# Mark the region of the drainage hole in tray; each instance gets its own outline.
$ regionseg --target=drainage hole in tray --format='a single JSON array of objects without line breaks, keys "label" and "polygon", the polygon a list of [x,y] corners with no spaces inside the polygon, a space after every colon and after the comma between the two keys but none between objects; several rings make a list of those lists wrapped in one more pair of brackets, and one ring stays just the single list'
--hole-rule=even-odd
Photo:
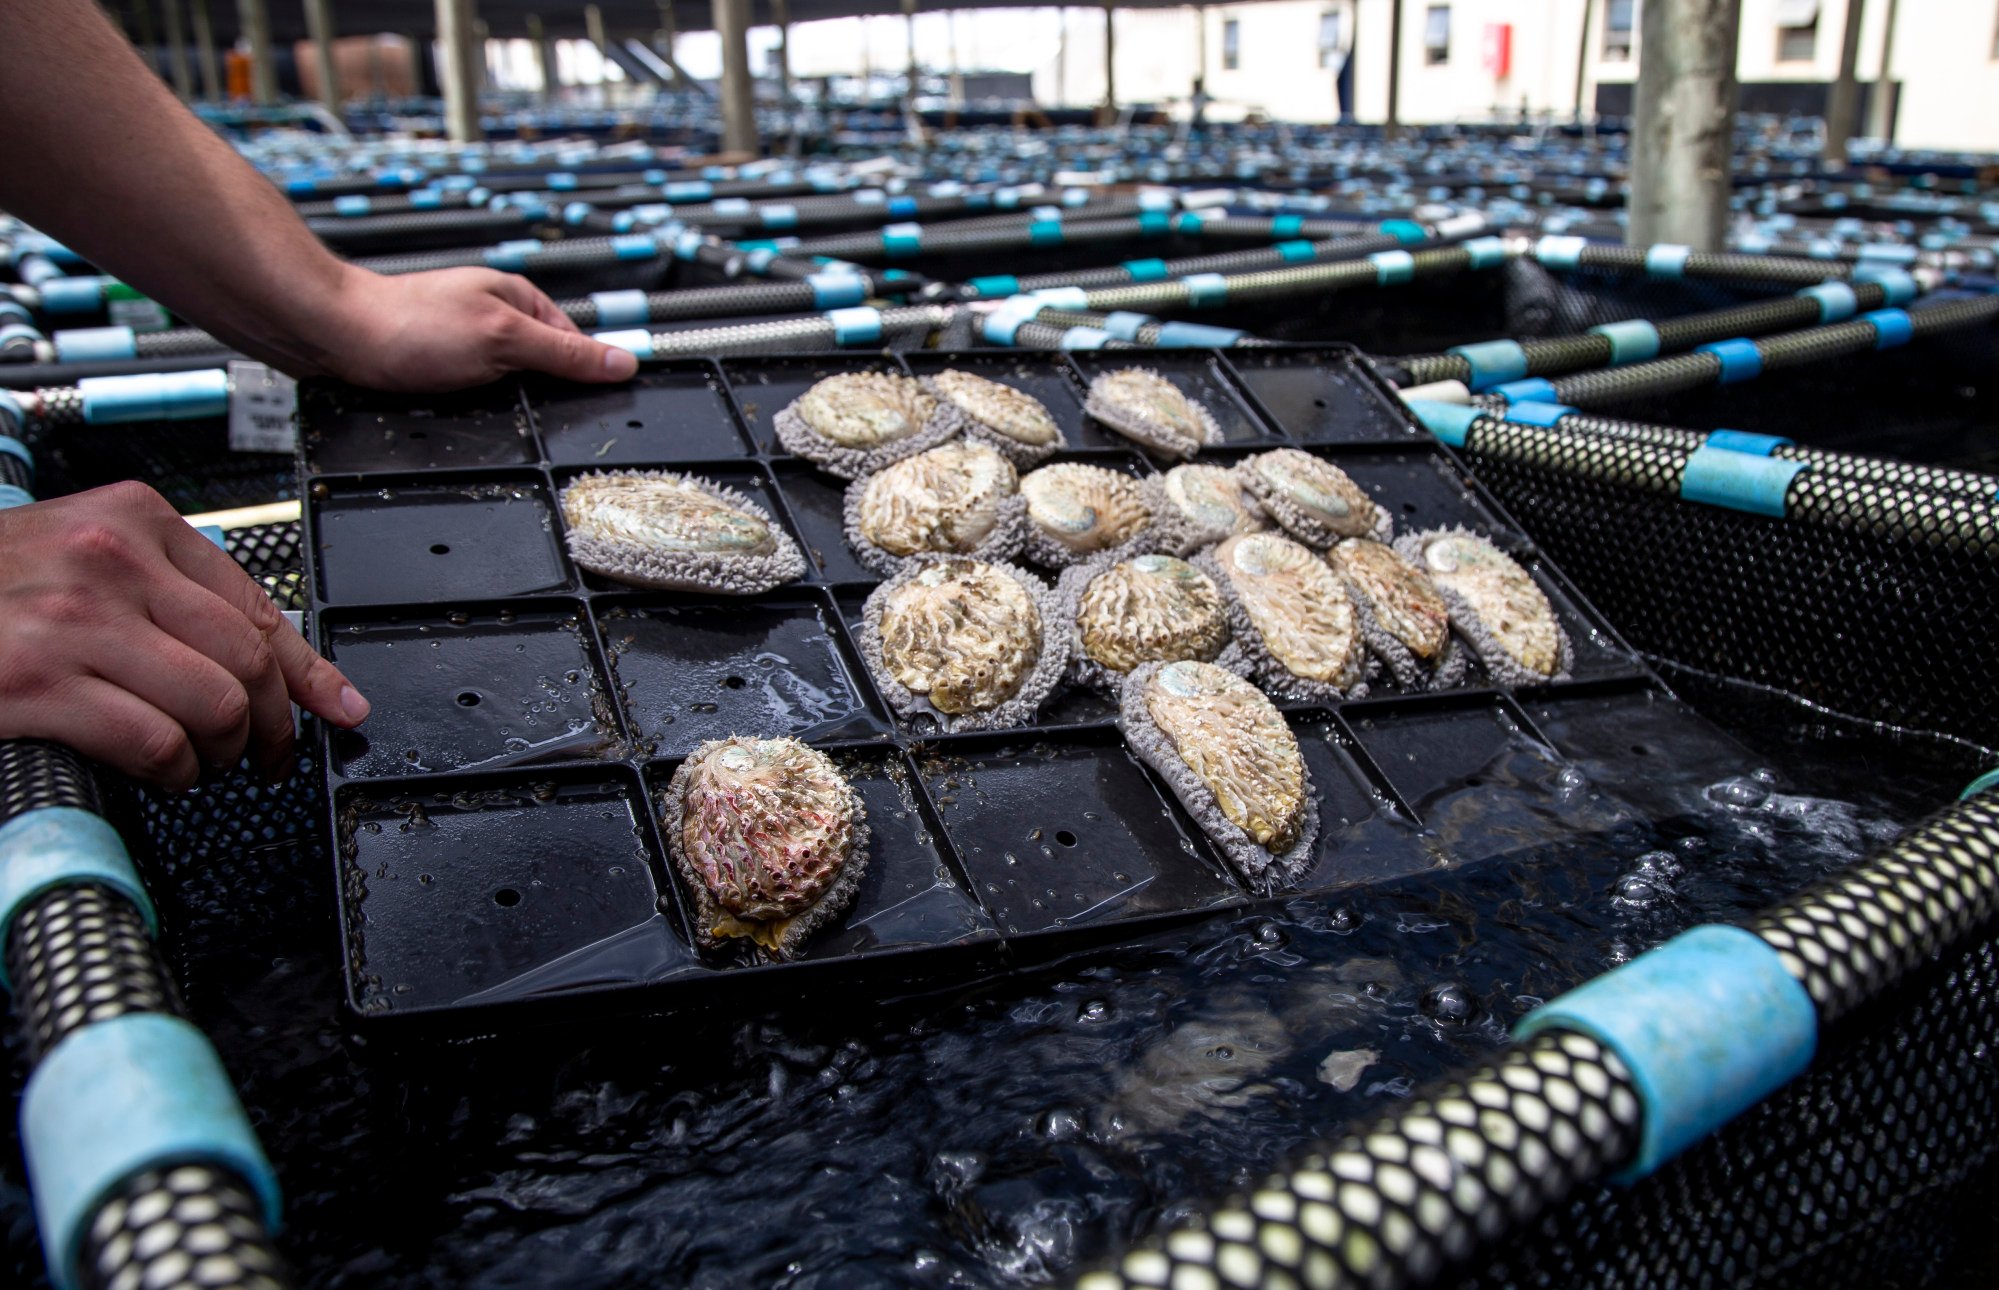
[{"label": "drainage hole in tray", "polygon": [[726,688],[737,690],[744,688],[747,683],[743,677],[731,675],[724,678],[720,683]]},{"label": "drainage hole in tray", "polygon": [[503,907],[512,907],[518,905],[521,900],[521,893],[514,888],[501,888],[495,892],[493,898],[495,903]]},{"label": "drainage hole in tray", "polygon": [[1402,510],[1408,514],[1415,514],[1418,508],[1415,503],[1406,501],[1402,503]]},{"label": "drainage hole in tray", "polygon": [[422,440],[427,439],[427,431],[419,429],[408,431],[408,437],[412,440]]},{"label": "drainage hole in tray", "polygon": [[1070,847],[1077,845],[1078,839],[1074,833],[1067,830],[1060,830],[1055,833],[1055,839],[1061,846]]},{"label": "drainage hole in tray", "polygon": [[636,419],[629,419],[626,423],[627,428],[631,428],[636,429],[643,428],[643,421]]},{"label": "drainage hole in tray", "polygon": [[476,692],[468,690],[457,693],[456,700],[457,704],[464,707],[474,707],[479,705],[482,696]]},{"label": "drainage hole in tray", "polygon": [[434,543],[429,548],[430,552],[434,554],[447,554],[451,549],[448,544],[440,543]]},{"label": "drainage hole in tray", "polygon": [[1323,409],[1328,408],[1328,401],[1322,398],[1315,398],[1312,403],[1316,408]]}]

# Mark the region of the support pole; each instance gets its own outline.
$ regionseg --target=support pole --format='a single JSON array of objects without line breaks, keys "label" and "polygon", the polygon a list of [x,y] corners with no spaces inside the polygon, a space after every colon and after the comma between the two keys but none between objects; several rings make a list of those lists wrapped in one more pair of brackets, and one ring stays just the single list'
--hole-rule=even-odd
[{"label": "support pole", "polygon": [[793,94],[791,73],[789,63],[789,29],[790,21],[788,0],[771,0],[772,17],[779,37],[774,53],[779,82],[780,103],[788,116],[792,107]]},{"label": "support pole", "polygon": [[586,37],[595,48],[608,60],[608,49],[606,29],[601,8],[598,4],[586,4],[583,9]]},{"label": "support pole", "polygon": [[1893,44],[1898,13],[1898,0],[1887,0],[1880,65],[1870,102],[1868,136],[1885,144],[1892,144],[1894,116],[1892,69]]},{"label": "support pole", "polygon": [[749,0],[713,0],[713,13],[722,48],[721,100],[723,125],[722,144],[724,151],[756,153],[759,149],[754,107],[754,88],[750,71],[747,47],[747,33],[751,18]]},{"label": "support pole", "polygon": [[1829,91],[1826,111],[1823,158],[1827,165],[1837,169],[1845,167],[1847,145],[1855,130],[1858,102],[1857,59],[1864,0],[1847,0],[1838,74]]},{"label": "support pole", "polygon": [[1114,0],[1104,0],[1104,55],[1105,87],[1103,105],[1107,117],[1114,121],[1117,109],[1117,101],[1115,79],[1115,45]]},{"label": "support pole", "polygon": [[1580,123],[1586,115],[1593,115],[1586,108],[1587,76],[1592,59],[1592,30],[1595,7],[1594,0],[1583,0],[1583,10],[1575,79],[1574,108],[1574,119]]},{"label": "support pole", "polygon": [[447,137],[457,143],[477,142],[482,135],[477,98],[478,70],[473,57],[476,38],[476,0],[435,0],[435,10],[441,87],[445,103],[445,121]]},{"label": "support pole", "polygon": [[669,88],[676,90],[683,89],[676,51],[678,30],[675,0],[659,0],[660,27],[655,40],[669,69]]},{"label": "support pole", "polygon": [[1400,134],[1399,105],[1402,53],[1403,15],[1402,0],[1392,0],[1390,11],[1390,33],[1387,106],[1383,132],[1385,139],[1392,140]]},{"label": "support pole", "polygon": [[1058,8],[1060,25],[1055,67],[1054,106],[1061,107],[1067,105],[1067,61],[1069,42],[1070,13],[1067,7]]},{"label": "support pole", "polygon": [[524,16],[524,22],[533,51],[541,85],[540,95],[544,101],[551,98],[559,87],[557,79],[557,64],[552,44],[546,36],[544,24],[538,15],[530,13]]},{"label": "support pole", "polygon": [[337,81],[332,47],[335,36],[331,0],[305,0],[305,16],[313,48],[313,56],[319,84],[319,97],[328,112],[339,119],[342,99]]},{"label": "support pole", "polygon": [[905,22],[907,58],[904,100],[905,123],[911,130],[915,128],[919,73],[915,29],[915,16],[917,9],[917,0],[902,0],[901,7]]},{"label": "support pole", "polygon": [[[954,109],[961,109],[964,105],[964,84],[958,36],[958,10],[953,9],[947,14],[948,24],[950,65],[949,72],[949,104]],[[776,0],[778,4],[785,0]]]},{"label": "support pole", "polygon": [[1636,90],[1628,240],[1638,246],[1672,242],[1711,252],[1722,247],[1727,220],[1732,156],[1732,127],[1736,90],[1735,65],[1739,25],[1739,0],[1653,0],[1641,7],[1642,54]]},{"label": "support pole", "polygon": [[253,101],[262,105],[275,103],[277,94],[270,44],[270,30],[265,0],[237,0],[241,32],[250,49]]},{"label": "support pole", "polygon": [[177,95],[184,101],[192,99],[193,92],[181,11],[181,0],[163,0],[163,14],[170,79]]},{"label": "support pole", "polygon": [[209,0],[193,0],[191,22],[202,86],[202,97],[208,102],[219,102],[222,97],[222,85],[209,8]]}]

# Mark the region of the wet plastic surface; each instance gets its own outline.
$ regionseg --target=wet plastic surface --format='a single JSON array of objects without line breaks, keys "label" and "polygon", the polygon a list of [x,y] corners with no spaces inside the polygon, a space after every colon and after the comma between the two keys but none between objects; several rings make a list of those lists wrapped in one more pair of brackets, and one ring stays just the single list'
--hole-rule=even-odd
[{"label": "wet plastic surface", "polygon": [[[976,354],[772,359],[668,364],[621,391],[532,381],[517,393],[534,465],[415,471],[391,454],[382,473],[308,476],[307,520],[321,641],[362,680],[378,711],[363,735],[329,737],[328,804],[341,878],[350,1004],[365,1015],[493,1025],[491,1005],[557,999],[640,1010],[695,1002],[761,979],[784,988],[874,966],[908,979],[975,971],[1261,899],[1119,736],[1112,702],[1080,687],[1059,688],[1030,728],[943,736],[924,718],[892,719],[854,644],[864,600],[878,580],[855,561],[841,534],[842,482],[771,448],[769,415],[825,374],[866,369],[929,373],[954,364],[1027,388],[1049,403],[1071,439],[1062,457],[1145,475],[1161,467],[1080,412],[1090,367],[1109,355]],[[1478,665],[1447,695],[1399,695],[1386,677],[1359,703],[1285,706],[1310,770],[1323,821],[1317,857],[1297,890],[1321,892],[1518,854],[1636,818],[1586,789],[1567,735],[1540,730],[1535,713],[1573,725],[1559,701],[1635,703],[1694,722],[1442,449],[1405,421],[1392,397],[1344,350],[1253,355],[1248,378],[1217,352],[1160,353],[1145,360],[1218,411],[1232,442],[1203,456],[1222,463],[1291,443],[1338,463],[1406,529],[1464,525],[1494,538],[1533,573],[1577,647],[1574,680],[1516,695],[1495,686]],[[690,932],[695,904],[668,862],[659,797],[676,764],[704,741],[729,735],[796,736],[840,758],[866,803],[875,839],[870,866],[851,910],[814,936],[800,963],[771,963],[741,940],[704,948]],[[690,471],[750,493],[801,541],[812,568],[802,582],[743,600],[640,591],[573,570],[562,549],[559,489],[598,463]],[[1296,438],[1257,398],[1259,387],[1295,419],[1301,390],[1338,395]],[[320,454],[340,436],[308,429]],[[322,393],[306,409],[345,407]]]}]

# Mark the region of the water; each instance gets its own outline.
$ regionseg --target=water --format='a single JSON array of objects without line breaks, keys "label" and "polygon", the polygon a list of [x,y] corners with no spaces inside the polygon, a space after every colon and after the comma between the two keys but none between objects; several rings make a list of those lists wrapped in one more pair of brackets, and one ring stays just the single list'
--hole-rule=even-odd
[{"label": "water", "polygon": [[[1001,1286],[1049,1281],[1255,1177],[1307,1141],[1398,1103],[1422,1083],[1491,1053],[1516,1018],[1540,1001],[1698,921],[1739,917],[1878,846],[1955,787],[1954,768],[1933,768],[1908,748],[1814,730],[1764,731],[1752,763],[1714,766],[1579,760],[1571,767],[1595,791],[1652,793],[1649,819],[1523,847],[1479,865],[1213,918],[978,984],[889,1003],[829,993],[770,1012],[595,1023],[439,1048],[399,1049],[344,1028],[333,1015],[341,987],[324,863],[280,844],[181,873],[172,954],[196,1020],[216,1038],[280,1170],[290,1204],[285,1246],[308,1284],[330,1286],[545,1285]],[[12,1282],[39,1274],[17,1156],[0,1163],[0,1209]]]}]

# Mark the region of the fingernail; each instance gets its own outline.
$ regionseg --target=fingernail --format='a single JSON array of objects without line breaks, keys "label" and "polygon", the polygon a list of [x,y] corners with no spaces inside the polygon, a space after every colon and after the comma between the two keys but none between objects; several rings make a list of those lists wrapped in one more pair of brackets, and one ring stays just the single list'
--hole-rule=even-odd
[{"label": "fingernail", "polygon": [[339,697],[340,708],[350,722],[357,724],[366,718],[371,710],[371,704],[353,687],[349,685],[342,688]]},{"label": "fingernail", "polygon": [[626,350],[612,346],[606,346],[603,357],[603,367],[606,375],[616,379],[627,379],[636,374],[638,367],[637,357]]}]

